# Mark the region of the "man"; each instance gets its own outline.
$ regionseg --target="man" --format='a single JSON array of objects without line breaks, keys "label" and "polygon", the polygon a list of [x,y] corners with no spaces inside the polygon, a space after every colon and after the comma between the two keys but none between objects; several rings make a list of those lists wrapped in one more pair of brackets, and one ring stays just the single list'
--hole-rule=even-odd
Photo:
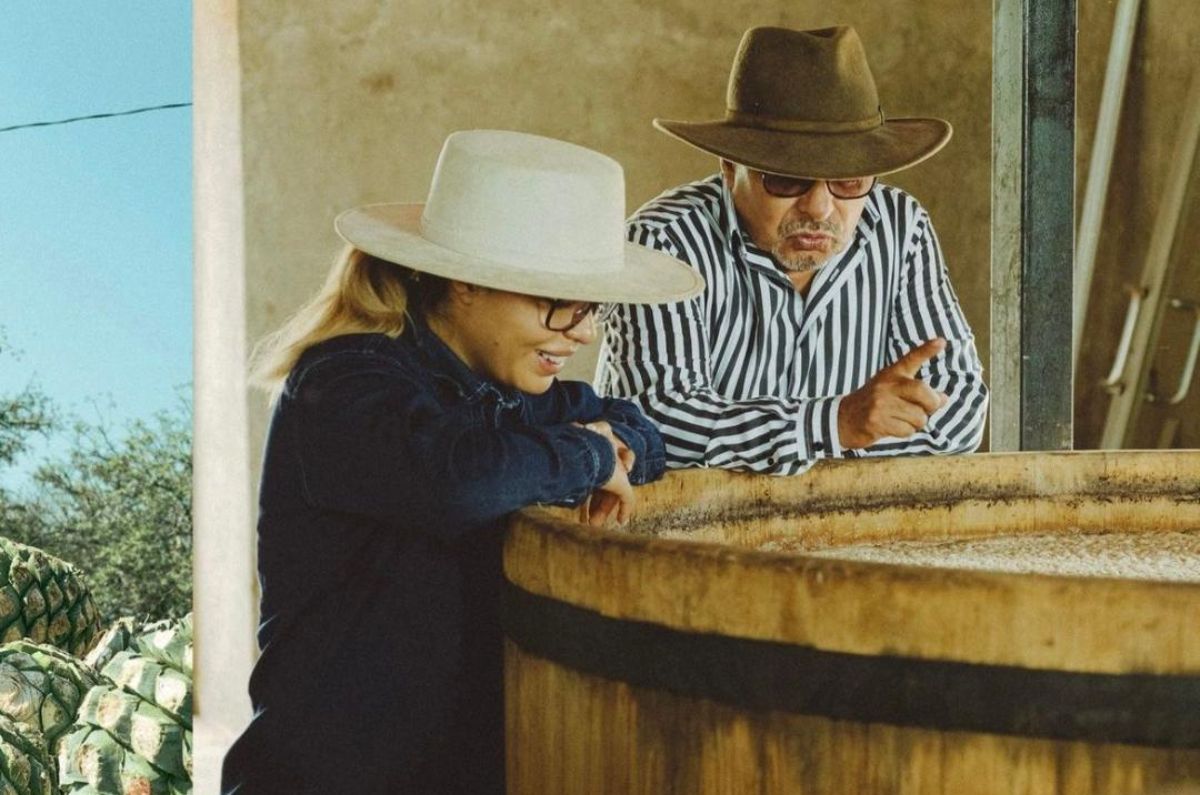
[{"label": "man", "polygon": [[808,31],[756,27],[745,34],[731,70],[725,120],[700,123],[654,120],[658,128],[720,158],[720,174],[667,192],[642,207],[628,223],[628,240],[665,251],[691,264],[707,281],[705,292],[690,301],[655,307],[619,306],[607,327],[608,364],[603,380],[609,394],[633,397],[664,432],[668,467],[709,466],[782,474],[799,473],[821,458],[969,452],[979,447],[988,398],[971,332],[952,289],[928,215],[912,197],[876,179],[929,158],[950,139],[950,125],[941,119],[885,119],[861,42],[852,27]]}]

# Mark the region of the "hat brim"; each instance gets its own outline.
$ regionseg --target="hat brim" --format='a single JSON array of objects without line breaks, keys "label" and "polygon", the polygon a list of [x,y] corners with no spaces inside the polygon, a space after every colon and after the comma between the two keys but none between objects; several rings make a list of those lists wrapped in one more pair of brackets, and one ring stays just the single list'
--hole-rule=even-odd
[{"label": "hat brim", "polygon": [[725,121],[689,122],[654,119],[654,127],[710,154],[759,170],[792,176],[825,179],[843,179],[892,173],[914,165],[932,156],[948,142],[952,134],[950,122],[934,118],[905,118],[888,120],[878,127],[867,131],[847,133],[801,133],[735,125]]},{"label": "hat brim", "polygon": [[668,303],[693,297],[704,290],[704,280],[694,269],[670,255],[631,243],[625,243],[623,267],[616,270],[574,274],[520,268],[451,250],[425,239],[420,230],[423,204],[388,203],[363,206],[342,212],[335,220],[335,230],[345,242],[375,257],[416,270],[449,279],[507,291],[543,297],[612,303]]}]

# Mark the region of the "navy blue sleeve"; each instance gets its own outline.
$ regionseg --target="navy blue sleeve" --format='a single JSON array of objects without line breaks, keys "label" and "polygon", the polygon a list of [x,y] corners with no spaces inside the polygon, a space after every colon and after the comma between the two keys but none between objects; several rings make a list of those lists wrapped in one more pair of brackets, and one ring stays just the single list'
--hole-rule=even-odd
[{"label": "navy blue sleeve", "polygon": [[587,383],[575,381],[556,381],[547,392],[529,399],[533,421],[547,423],[607,421],[613,429],[615,435],[635,453],[635,467],[629,474],[630,482],[637,485],[653,481],[661,477],[665,468],[665,449],[661,434],[635,403],[625,399],[599,397]]},{"label": "navy blue sleeve", "polygon": [[452,538],[533,503],[578,504],[611,477],[617,461],[606,439],[569,423],[548,424],[502,421],[494,404],[442,403],[420,379],[384,362],[357,357],[353,367],[313,368],[286,399],[290,401],[306,497],[314,504],[325,509],[394,521],[436,535]]},{"label": "navy blue sleeve", "polygon": [[538,395],[529,395],[526,401],[529,407],[529,420],[536,424],[548,424],[577,422],[582,423],[599,419],[604,411],[605,403],[588,384],[578,381],[569,381],[555,380],[547,391]]}]

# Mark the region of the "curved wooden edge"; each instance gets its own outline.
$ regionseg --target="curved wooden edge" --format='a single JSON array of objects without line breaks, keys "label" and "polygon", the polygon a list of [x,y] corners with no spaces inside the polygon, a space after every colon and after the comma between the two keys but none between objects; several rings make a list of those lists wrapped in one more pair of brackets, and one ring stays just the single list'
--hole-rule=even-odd
[{"label": "curved wooden edge", "polygon": [[[1200,584],[932,569],[809,557],[795,553],[764,552],[725,544],[653,538],[586,527],[545,509],[530,509],[513,517],[504,553],[508,579],[533,593],[572,603],[611,617],[653,622],[683,630],[802,644],[825,650],[1104,673],[1200,673]],[[808,517],[814,533],[870,537],[899,521],[928,532],[994,532],[1063,525],[1064,514],[1083,527],[1144,525],[1150,516],[1157,529],[1200,528],[1200,452],[1002,454],[943,459],[837,462],[796,478],[769,478],[710,471],[675,473],[643,491],[646,510],[700,522],[758,513],[770,518],[782,504],[785,516]],[[855,499],[887,490],[895,504],[912,492],[943,496],[941,502],[915,501],[911,508],[863,509]],[[986,498],[976,497],[979,482],[988,483]]]},{"label": "curved wooden edge", "polygon": [[1130,501],[1168,494],[1200,505],[1200,451],[1101,451],[981,454],[949,457],[909,457],[824,461],[800,476],[776,477],[707,469],[675,470],[657,482],[638,488],[640,510],[644,519],[657,519],[687,506],[689,511],[718,515],[735,506],[741,511],[752,505],[829,516],[844,514],[860,515],[886,509],[920,511],[951,507],[967,501],[1001,504],[1016,499],[1066,499],[1108,501]]},{"label": "curved wooden edge", "polygon": [[752,712],[772,710],[857,722],[1095,743],[1116,743],[1156,747],[1200,749],[1200,676],[1085,673],[880,655],[859,655],[821,650],[801,645],[686,632],[651,623],[610,618],[506,583],[503,592],[504,635],[525,651],[585,673],[649,689],[716,701]]},{"label": "curved wooden edge", "polygon": [[1185,795],[1171,783],[1200,780],[1200,751],[1063,741],[854,722],[778,711],[748,711],[706,699],[677,695],[590,675],[531,654],[505,640],[508,792],[521,795],[567,792],[582,795],[621,793],[823,793],[827,795],[858,795],[862,793],[1010,795],[1015,792],[1086,793],[1093,795]]}]

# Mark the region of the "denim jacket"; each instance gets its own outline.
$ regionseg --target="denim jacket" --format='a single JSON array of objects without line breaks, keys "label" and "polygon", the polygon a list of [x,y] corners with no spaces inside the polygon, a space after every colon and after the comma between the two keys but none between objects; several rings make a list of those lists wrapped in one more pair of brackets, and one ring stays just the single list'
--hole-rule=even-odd
[{"label": "denim jacket", "polygon": [[556,381],[548,392],[535,397],[476,376],[429,328],[418,325],[397,341],[382,335],[351,335],[327,342],[306,355],[289,380],[284,398],[303,418],[295,427],[306,500],[318,506],[385,519],[400,519],[419,531],[453,538],[532,503],[577,504],[610,478],[616,461],[609,443],[601,436],[571,424],[605,418],[637,457],[631,483],[643,483],[660,475],[665,459],[660,435],[631,402],[599,398],[586,383]]},{"label": "denim jacket", "polygon": [[637,456],[630,482],[641,483],[660,477],[665,464],[662,437],[631,402],[599,398],[587,384],[556,381],[546,393],[534,396],[483,379],[470,370],[430,329],[417,321],[396,340],[381,334],[342,335],[308,349],[287,379],[268,433],[260,493],[259,570],[262,589],[261,656],[249,683],[257,716],[226,757],[222,790],[247,795],[257,792],[417,792],[503,792],[503,725],[499,601],[502,519],[508,512],[536,503],[576,505],[610,478],[617,461],[608,440],[575,424],[604,419]]}]

